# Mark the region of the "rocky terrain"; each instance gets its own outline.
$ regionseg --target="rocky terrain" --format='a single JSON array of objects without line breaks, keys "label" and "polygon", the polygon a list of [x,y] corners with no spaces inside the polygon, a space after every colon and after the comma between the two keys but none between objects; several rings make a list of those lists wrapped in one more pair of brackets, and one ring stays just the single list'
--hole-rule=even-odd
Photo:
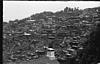
[{"label": "rocky terrain", "polygon": [[60,64],[66,64],[66,60],[67,62],[67,64],[97,64],[100,60],[99,54],[100,48],[99,42],[100,18],[100,7],[91,8],[83,9],[85,10],[80,10],[77,8],[70,8],[66,7],[64,10],[58,11],[54,13],[45,11],[41,13],[34,14],[27,18],[25,18],[21,20],[15,19],[17,20],[7,22],[3,22],[3,62],[6,64],[10,62],[14,62],[14,63],[18,62],[27,61],[27,62],[31,61],[35,59],[38,59],[46,55],[46,54],[48,50],[43,46],[46,46],[54,49],[55,53],[55,55]]}]

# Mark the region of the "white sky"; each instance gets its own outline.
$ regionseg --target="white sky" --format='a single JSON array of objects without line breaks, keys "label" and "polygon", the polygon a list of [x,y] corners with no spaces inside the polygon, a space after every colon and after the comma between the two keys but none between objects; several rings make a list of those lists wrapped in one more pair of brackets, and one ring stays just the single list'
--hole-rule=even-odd
[{"label": "white sky", "polygon": [[26,17],[28,17],[32,15],[32,14],[39,13],[45,11],[50,11],[54,12],[62,10],[67,6],[68,7],[74,8],[75,7],[79,7],[80,9],[89,8],[96,7],[100,6],[100,2],[96,1],[97,2],[93,1],[89,2],[91,1],[83,1],[85,2],[81,1],[76,1],[78,2],[74,1],[54,1],[56,2],[52,1],[3,1],[3,21],[4,21],[8,22],[9,20],[22,19]]}]

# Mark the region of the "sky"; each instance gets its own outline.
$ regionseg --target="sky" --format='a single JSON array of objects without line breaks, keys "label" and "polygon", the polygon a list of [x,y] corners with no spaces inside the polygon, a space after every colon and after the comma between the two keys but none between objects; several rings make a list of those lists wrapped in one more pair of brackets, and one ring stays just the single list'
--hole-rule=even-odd
[{"label": "sky", "polygon": [[54,12],[62,10],[67,7],[74,8],[75,7],[79,7],[79,9],[91,8],[100,6],[100,2],[96,1],[83,1],[85,2],[81,1],[76,1],[78,2],[74,1],[54,1],[56,2],[52,1],[3,1],[3,20],[4,22],[8,22],[10,20],[20,19],[18,20],[31,16],[33,14],[39,13],[45,11],[49,11]]}]

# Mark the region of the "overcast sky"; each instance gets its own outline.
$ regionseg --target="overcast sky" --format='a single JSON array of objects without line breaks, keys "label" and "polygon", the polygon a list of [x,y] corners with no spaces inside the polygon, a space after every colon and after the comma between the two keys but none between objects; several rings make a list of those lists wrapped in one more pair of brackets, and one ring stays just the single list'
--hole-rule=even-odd
[{"label": "overcast sky", "polygon": [[91,1],[93,2],[85,1],[84,2],[82,1],[77,2],[79,1],[75,2],[77,1],[54,1],[56,2],[52,1],[45,1],[47,2],[41,1],[42,2],[38,1],[39,2],[35,1],[3,1],[3,21],[4,21],[8,22],[9,20],[22,19],[26,17],[28,17],[33,14],[38,13],[45,11],[50,11],[54,12],[62,10],[67,6],[68,7],[74,8],[75,7],[79,7],[80,9],[89,8],[96,7],[100,6],[100,2],[95,2]]}]

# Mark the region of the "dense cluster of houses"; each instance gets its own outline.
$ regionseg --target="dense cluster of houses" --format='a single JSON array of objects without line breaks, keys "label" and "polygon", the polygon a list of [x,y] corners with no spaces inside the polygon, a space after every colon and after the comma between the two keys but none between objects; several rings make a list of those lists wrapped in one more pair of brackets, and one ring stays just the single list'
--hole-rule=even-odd
[{"label": "dense cluster of houses", "polygon": [[[17,58],[21,60],[25,60],[26,57],[28,61],[29,60],[32,59],[40,57],[38,56],[43,56],[40,54],[38,55],[38,53],[44,53],[42,54],[45,55],[50,53],[53,53],[53,57],[55,54],[56,58],[64,60],[67,58],[73,58],[77,56],[78,52],[79,52],[87,48],[87,45],[83,45],[88,43],[86,43],[90,37],[90,35],[95,29],[97,24],[100,23],[99,21],[100,19],[100,7],[96,8],[84,9],[85,10],[71,9],[66,7],[64,10],[65,11],[62,11],[54,13],[46,12],[34,15],[27,18],[21,20],[9,21],[9,23],[3,22],[3,40],[4,52],[8,52],[4,54],[8,55],[7,54],[7,53],[12,55],[11,56],[12,58],[15,54],[15,58],[12,59],[14,62]],[[55,49],[54,50],[50,52],[50,50],[48,53],[48,49],[43,47],[46,46],[49,48]],[[6,58],[4,59],[9,59],[9,58],[4,57]],[[48,57],[50,56],[48,55],[47,55]],[[4,45],[7,44],[9,45]]]}]

